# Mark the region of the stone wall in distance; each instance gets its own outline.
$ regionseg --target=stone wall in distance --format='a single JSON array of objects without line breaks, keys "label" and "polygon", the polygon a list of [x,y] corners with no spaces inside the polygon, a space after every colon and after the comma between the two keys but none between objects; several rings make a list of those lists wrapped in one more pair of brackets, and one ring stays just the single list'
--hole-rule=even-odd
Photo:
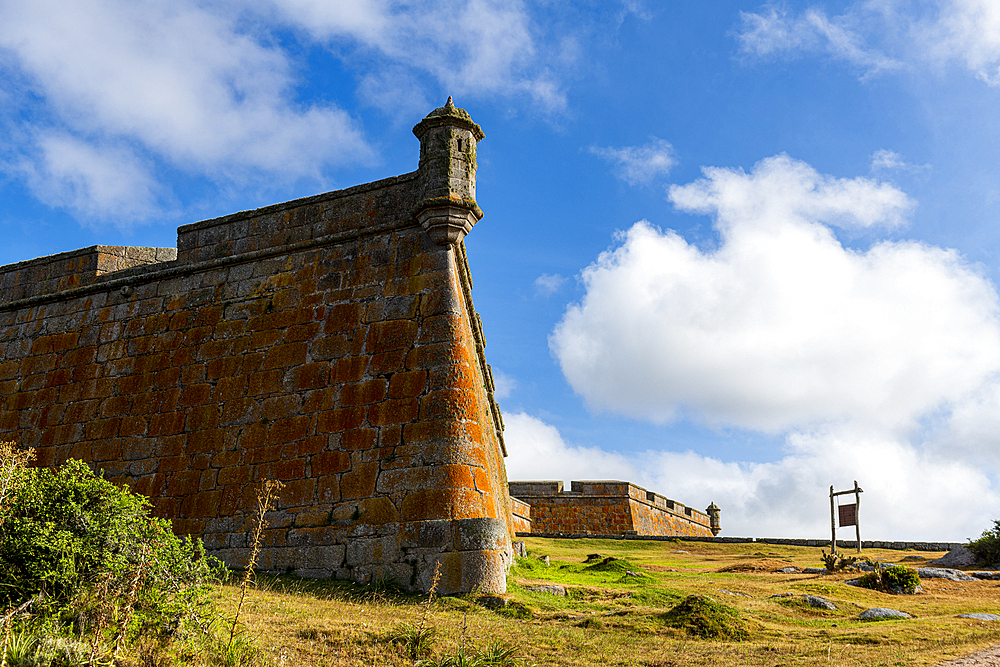
[{"label": "stone wall in distance", "polygon": [[572,481],[570,491],[564,491],[562,481],[521,482],[514,481],[509,483],[511,497],[529,504],[531,509],[530,533],[534,534],[603,535],[696,536],[712,536],[709,516],[625,481]]}]

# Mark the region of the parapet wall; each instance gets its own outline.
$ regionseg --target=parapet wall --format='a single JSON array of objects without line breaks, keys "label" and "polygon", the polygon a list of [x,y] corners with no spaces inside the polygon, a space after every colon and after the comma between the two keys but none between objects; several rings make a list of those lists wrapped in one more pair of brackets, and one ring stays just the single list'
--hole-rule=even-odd
[{"label": "parapet wall", "polygon": [[151,498],[157,514],[172,519],[176,533],[201,536],[209,550],[234,567],[247,564],[246,533],[257,481],[276,478],[286,484],[263,539],[262,569],[357,579],[389,578],[409,589],[428,589],[435,566],[442,566],[438,592],[503,592],[514,527],[503,459],[502,421],[495,400],[480,321],[471,299],[472,282],[462,238],[482,214],[474,203],[475,149],[482,130],[450,102],[414,128],[422,142],[419,171],[377,182],[180,227],[177,249],[91,248],[0,268],[0,436],[37,448],[39,465],[54,466],[73,456]]},{"label": "parapet wall", "polygon": [[561,481],[509,482],[510,496],[530,505],[530,533],[535,534],[576,534],[617,535],[628,534],[658,536],[713,536],[709,515],[627,482],[626,481],[572,481],[570,491],[565,491]]},{"label": "parapet wall", "polygon": [[0,267],[0,303],[8,303],[25,299],[53,294],[76,288],[95,284],[109,274],[118,273],[137,267],[141,273],[142,267],[177,260],[176,248],[145,248],[99,245]]}]

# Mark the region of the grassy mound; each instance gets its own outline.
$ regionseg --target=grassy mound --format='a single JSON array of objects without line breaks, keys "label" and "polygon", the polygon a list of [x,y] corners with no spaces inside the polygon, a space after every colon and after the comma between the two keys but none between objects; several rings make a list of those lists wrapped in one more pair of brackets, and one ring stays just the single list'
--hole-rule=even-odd
[{"label": "grassy mound", "polygon": [[690,634],[704,638],[713,638],[742,640],[749,639],[750,635],[749,629],[737,610],[726,605],[717,602],[706,596],[700,595],[690,595],[680,603],[664,614],[662,618],[669,626],[684,629]]},{"label": "grassy mound", "polygon": [[626,559],[619,559],[611,557],[607,557],[591,565],[588,565],[582,569],[587,572],[597,572],[614,573],[623,575],[628,571],[639,573],[640,568]]}]

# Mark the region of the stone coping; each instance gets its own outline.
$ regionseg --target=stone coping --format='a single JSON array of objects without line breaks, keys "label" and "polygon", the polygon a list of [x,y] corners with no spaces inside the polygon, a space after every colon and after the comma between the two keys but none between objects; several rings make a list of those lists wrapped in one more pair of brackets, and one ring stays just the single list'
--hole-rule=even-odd
[{"label": "stone coping", "polygon": [[186,224],[177,228],[178,235],[231,222],[258,217],[293,209],[312,204],[346,197],[370,191],[379,190],[394,185],[416,179],[420,176],[419,170],[412,172],[346,188],[308,196],[255,209],[249,209],[218,217]]}]

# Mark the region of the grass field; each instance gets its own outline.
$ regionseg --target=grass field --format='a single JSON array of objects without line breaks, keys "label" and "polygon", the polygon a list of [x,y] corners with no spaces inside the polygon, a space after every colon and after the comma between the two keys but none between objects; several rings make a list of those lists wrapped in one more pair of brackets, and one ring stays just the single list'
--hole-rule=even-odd
[{"label": "grass field", "polygon": [[[932,665],[1000,643],[1000,625],[956,617],[963,612],[1000,612],[1000,581],[952,582],[940,579],[923,579],[923,594],[891,595],[843,584],[857,574],[812,575],[775,573],[780,566],[821,566],[820,549],[762,544],[526,539],[529,555],[511,570],[503,607],[496,600],[473,597],[433,599],[340,582],[303,580],[292,577],[261,577],[259,590],[252,593],[242,615],[261,649],[261,663],[297,667],[414,665],[400,638],[404,624],[432,629],[437,635],[427,657],[440,660],[464,647],[467,653],[497,640],[515,647],[527,666],[629,666],[734,665],[738,666],[821,665],[859,666]],[[732,616],[749,638],[742,640],[706,639],[670,625],[665,613],[691,594],[705,595],[733,610]],[[890,607],[914,615],[908,620],[860,621],[856,615],[871,607]],[[941,553],[870,550],[862,556],[898,564],[906,556],[939,557]],[[234,586],[223,586],[214,593],[223,613],[232,613],[238,592]],[[835,611],[814,608],[803,602],[802,595],[822,596],[837,606]],[[558,583],[569,591],[566,597],[526,589],[532,585]],[[600,560],[584,563],[590,553],[622,559],[602,565]],[[925,563],[907,559],[906,564],[920,567]],[[537,558],[548,555],[550,567]]]}]

